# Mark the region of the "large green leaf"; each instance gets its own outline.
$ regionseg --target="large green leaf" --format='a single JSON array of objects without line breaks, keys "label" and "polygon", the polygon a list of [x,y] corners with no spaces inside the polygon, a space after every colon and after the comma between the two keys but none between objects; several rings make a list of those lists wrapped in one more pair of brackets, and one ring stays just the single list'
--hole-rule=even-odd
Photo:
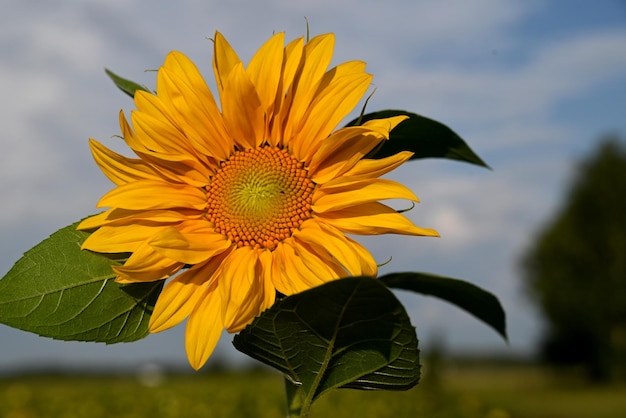
[{"label": "large green leaf", "polygon": [[494,295],[471,283],[461,280],[424,273],[408,272],[387,274],[378,279],[391,288],[408,290],[423,294],[437,297],[456,305],[483,321],[493,328],[506,340],[506,322],[505,313],[499,301]]},{"label": "large green leaf", "polygon": [[357,277],[337,280],[298,294],[281,299],[258,317],[234,338],[233,343],[238,350],[279,370],[298,386],[306,403],[310,404],[316,398],[330,389],[341,387],[369,389],[405,390],[418,384],[420,373],[418,342],[417,337],[404,308],[391,291],[380,282],[370,277]]},{"label": "large green leaf", "polygon": [[397,153],[401,151],[410,151],[415,152],[411,159],[428,158],[444,158],[462,161],[488,168],[490,167],[451,129],[444,124],[417,114],[401,110],[383,110],[366,114],[348,123],[348,126],[360,124],[372,119],[386,118],[401,115],[405,115],[410,118],[402,122],[391,131],[389,140],[384,143],[366,157],[370,158],[383,158]]},{"label": "large green leaf", "polygon": [[150,92],[148,88],[139,84],[129,80],[121,77],[109,70],[105,69],[106,74],[109,76],[118,88],[131,97],[134,97],[136,91],[139,90]]},{"label": "large green leaf", "polygon": [[162,281],[143,284],[121,285],[115,282],[112,266],[120,264],[121,260],[81,250],[80,246],[89,233],[76,230],[76,223],[58,231],[26,253],[0,281],[0,323],[48,337],[64,340],[95,341],[108,343],[127,342],[144,338],[148,333],[147,327],[150,314],[163,285]]}]

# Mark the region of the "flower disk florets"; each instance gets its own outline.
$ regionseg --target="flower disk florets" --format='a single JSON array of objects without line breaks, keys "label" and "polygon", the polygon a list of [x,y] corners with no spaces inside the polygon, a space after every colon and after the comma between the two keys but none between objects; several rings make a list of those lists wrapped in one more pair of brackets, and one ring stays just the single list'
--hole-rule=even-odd
[{"label": "flower disk florets", "polygon": [[236,152],[229,160],[222,163],[207,189],[207,217],[215,226],[215,231],[224,235],[239,247],[252,246],[258,248],[274,249],[279,242],[292,235],[292,232],[311,216],[311,207],[314,184],[308,177],[308,173],[303,164],[299,162],[285,150],[275,147],[263,147]]}]

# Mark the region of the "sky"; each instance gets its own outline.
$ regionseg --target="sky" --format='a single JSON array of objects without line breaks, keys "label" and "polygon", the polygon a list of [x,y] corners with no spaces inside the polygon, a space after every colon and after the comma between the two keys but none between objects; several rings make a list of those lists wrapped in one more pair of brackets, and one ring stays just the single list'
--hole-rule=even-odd
[{"label": "sky", "polygon": [[[626,136],[626,1],[506,0],[397,0],[381,1],[279,0],[241,1],[185,0],[175,2],[159,0],[9,0],[2,3],[0,17],[0,182],[0,275],[4,275],[23,253],[58,229],[97,211],[94,204],[112,186],[94,164],[86,142],[91,136],[112,147],[116,140],[119,109],[129,112],[134,104],[105,77],[104,67],[148,86],[154,86],[154,73],[170,50],[181,50],[195,61],[212,87],[211,38],[219,29],[245,61],[274,32],[285,31],[288,40],[305,35],[307,18],[312,35],[334,31],[336,38],[334,64],[354,59],[363,60],[374,77],[368,110],[405,109],[440,121],[453,128],[493,170],[447,160],[410,161],[389,176],[409,186],[422,202],[406,215],[418,225],[438,229],[442,238],[383,236],[360,239],[381,263],[393,258],[380,272],[421,271],[466,279],[497,294],[507,312],[509,343],[504,343],[493,330],[457,308],[439,300],[399,292],[425,349],[437,339],[452,353],[533,354],[544,323],[523,289],[519,260],[542,227],[555,214],[580,161],[607,134]],[[61,367],[133,367],[150,362],[186,365],[182,326],[134,343],[111,345],[56,341],[0,325],[0,372],[53,365]],[[232,337],[225,334],[209,364],[243,364],[247,360],[231,346]]]}]

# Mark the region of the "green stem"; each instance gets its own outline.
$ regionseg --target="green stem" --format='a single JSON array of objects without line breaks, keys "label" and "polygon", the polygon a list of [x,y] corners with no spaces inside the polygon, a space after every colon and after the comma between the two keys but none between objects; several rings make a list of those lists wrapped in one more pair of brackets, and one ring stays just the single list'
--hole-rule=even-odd
[{"label": "green stem", "polygon": [[287,418],[307,418],[309,415],[310,403],[304,403],[304,395],[301,386],[297,385],[286,376],[284,378],[287,401]]}]

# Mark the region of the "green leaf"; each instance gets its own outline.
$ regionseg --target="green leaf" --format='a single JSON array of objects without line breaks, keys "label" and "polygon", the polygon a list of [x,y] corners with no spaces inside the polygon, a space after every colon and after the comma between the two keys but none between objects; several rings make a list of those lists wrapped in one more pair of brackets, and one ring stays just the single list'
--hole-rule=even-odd
[{"label": "green leaf", "polygon": [[139,90],[150,92],[150,90],[146,87],[132,81],[123,78],[117,75],[111,71],[107,69],[105,69],[106,74],[109,76],[118,88],[131,97],[134,97],[136,91]]},{"label": "green leaf", "polygon": [[279,370],[298,386],[307,405],[330,389],[341,387],[364,389],[406,390],[418,384],[420,374],[418,342],[417,337],[404,308],[390,290],[377,280],[369,277],[356,277],[333,281],[312,289],[279,300],[236,336],[233,343],[238,350]]},{"label": "green leaf", "polygon": [[147,328],[150,314],[163,285],[163,281],[126,285],[114,282],[115,275],[111,267],[122,263],[121,256],[109,257],[81,250],[80,246],[90,233],[76,230],[77,222],[56,232],[26,253],[0,281],[0,323],[48,337],[64,340],[95,341],[108,343],[127,342],[143,338],[149,333]]},{"label": "green leaf", "polygon": [[437,297],[456,305],[483,321],[494,329],[506,340],[506,320],[505,313],[497,297],[477,286],[466,281],[424,273],[408,272],[387,274],[378,279],[391,288],[408,290],[423,294]]},{"label": "green leaf", "polygon": [[444,124],[417,114],[401,110],[383,110],[366,114],[348,123],[347,126],[352,126],[363,123],[369,120],[402,115],[410,116],[408,120],[402,122],[391,131],[389,140],[384,142],[381,146],[373,151],[367,158],[383,158],[405,150],[415,152],[411,159],[430,158],[443,158],[462,161],[488,168],[490,167],[452,130]]}]

